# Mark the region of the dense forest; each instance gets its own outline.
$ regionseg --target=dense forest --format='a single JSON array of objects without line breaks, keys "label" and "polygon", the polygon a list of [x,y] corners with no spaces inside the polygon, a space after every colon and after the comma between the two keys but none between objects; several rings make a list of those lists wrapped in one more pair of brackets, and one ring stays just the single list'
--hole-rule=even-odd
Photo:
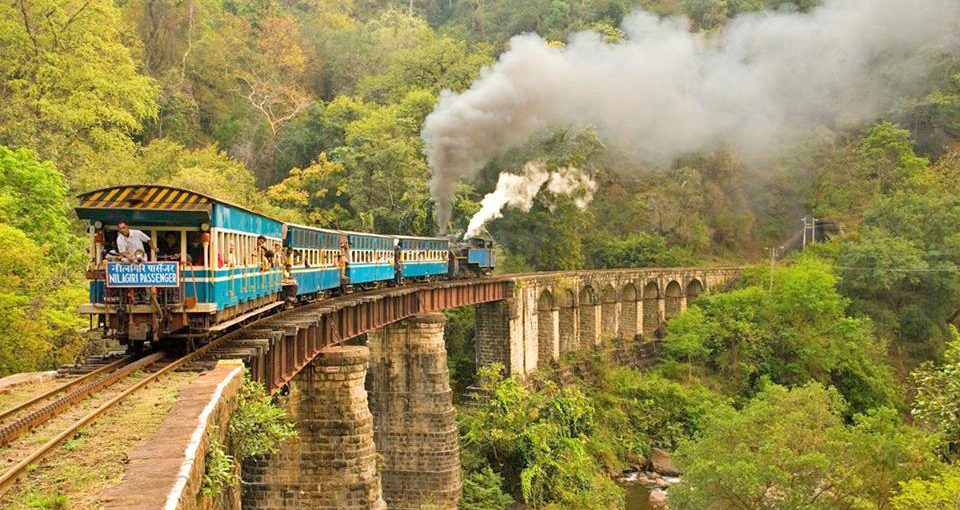
[{"label": "dense forest", "polygon": [[[818,125],[759,163],[729,146],[691,153],[657,166],[636,161],[589,127],[548,130],[490,160],[475,178],[457,185],[451,230],[463,231],[502,171],[517,172],[529,161],[585,171],[597,185],[589,206],[547,189],[537,195],[528,213],[508,208],[486,227],[501,248],[500,271],[757,263],[799,229],[804,214],[831,220],[841,226],[833,239],[771,267],[758,263],[732,291],[706,296],[669,325],[661,364],[644,375],[596,360],[590,377],[567,387],[548,384],[536,392],[487,371],[490,406],[462,416],[466,509],[495,509],[520,501],[535,507],[608,508],[623,496],[607,476],[658,446],[677,451],[688,481],[670,492],[674,509],[946,509],[960,506],[960,340],[955,326],[960,320],[960,55],[955,47],[925,48],[934,65],[878,117],[865,122]],[[82,275],[87,259],[82,227],[70,211],[77,193],[109,185],[150,182],[191,188],[283,219],[328,227],[390,233],[436,233],[422,128],[443,90],[464,91],[509,48],[511,36],[534,31],[559,48],[576,32],[592,30],[613,46],[626,38],[622,22],[635,9],[680,19],[702,38],[718,37],[738,16],[769,10],[802,14],[818,7],[813,0],[0,0],[0,374],[31,370],[76,360],[87,348],[75,308],[86,296]],[[449,350],[454,377],[460,382],[473,379],[469,311],[451,315]]]}]

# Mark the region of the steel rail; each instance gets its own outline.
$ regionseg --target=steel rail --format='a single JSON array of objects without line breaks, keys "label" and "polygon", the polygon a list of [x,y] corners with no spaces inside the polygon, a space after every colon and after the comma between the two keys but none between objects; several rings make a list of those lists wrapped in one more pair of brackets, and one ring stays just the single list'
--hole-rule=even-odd
[{"label": "steel rail", "polygon": [[80,384],[94,379],[100,375],[113,370],[131,361],[134,357],[130,356],[116,360],[93,371],[72,380],[68,381],[63,384],[29,400],[7,409],[0,412],[0,421],[4,420],[10,416],[26,408],[31,407],[37,403]]},{"label": "steel rail", "polygon": [[[12,485],[27,469],[31,465],[42,459],[59,445],[74,434],[81,428],[87,425],[131,394],[170,371],[180,367],[233,339],[248,327],[253,327],[263,321],[275,319],[302,310],[296,309],[287,310],[258,319],[248,325],[220,337],[165,366],[156,372],[145,377],[71,425],[0,476],[0,496],[6,493]],[[164,357],[165,353],[157,353],[144,359],[156,356]]]},{"label": "steel rail", "polygon": [[87,397],[108,387],[130,374],[163,359],[167,355],[161,351],[149,355],[125,366],[110,374],[87,384],[48,404],[19,418],[11,423],[0,428],[0,446],[6,446],[25,432],[46,422]]}]

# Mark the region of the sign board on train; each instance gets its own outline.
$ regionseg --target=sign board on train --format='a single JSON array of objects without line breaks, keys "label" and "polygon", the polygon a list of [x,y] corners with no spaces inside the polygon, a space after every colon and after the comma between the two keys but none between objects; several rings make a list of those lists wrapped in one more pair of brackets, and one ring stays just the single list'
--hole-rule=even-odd
[{"label": "sign board on train", "polygon": [[108,262],[106,268],[106,286],[110,288],[173,287],[178,287],[180,283],[179,263],[175,262],[153,262],[131,263]]}]

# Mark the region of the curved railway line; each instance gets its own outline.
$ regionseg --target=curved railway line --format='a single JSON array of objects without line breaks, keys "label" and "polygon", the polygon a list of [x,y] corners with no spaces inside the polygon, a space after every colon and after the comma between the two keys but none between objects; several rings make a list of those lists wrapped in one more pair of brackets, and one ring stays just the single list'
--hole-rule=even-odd
[{"label": "curved railway line", "polygon": [[[162,351],[117,360],[0,413],[0,422],[33,407],[39,408],[0,426],[0,446],[5,446],[23,434],[47,422],[83,400],[107,389],[139,370],[159,368],[136,381],[61,431],[40,447],[28,454],[0,477],[0,495],[6,493],[21,475],[60,445],[130,395],[173,370],[191,367],[191,363],[203,361],[208,355],[230,357],[249,348],[250,343],[269,342],[257,339],[266,331],[278,334],[280,339],[270,343],[269,356],[262,356],[250,365],[251,376],[264,383],[270,393],[280,389],[314,356],[323,348],[343,342],[390,323],[421,313],[500,300],[508,297],[512,282],[533,278],[547,279],[568,275],[589,275],[590,271],[576,272],[549,272],[410,284],[396,287],[383,287],[363,292],[349,293],[283,310],[268,310],[248,317],[229,331],[218,332],[203,346],[185,355],[171,359]],[[59,397],[44,405],[40,403]]]},{"label": "curved railway line", "polygon": [[130,356],[116,360],[21,403],[0,412],[0,421],[6,420],[57,396],[64,395],[0,427],[0,447],[7,446],[18,437],[46,423],[81,401],[112,386],[130,375],[154,365],[164,365],[159,369],[136,381],[124,390],[71,424],[41,446],[23,458],[0,476],[0,495],[5,494],[30,466],[37,463],[78,432],[130,395],[171,371],[197,361],[240,336],[248,329],[255,328],[263,322],[287,318],[300,313],[309,312],[330,302],[348,298],[368,297],[391,291],[397,288],[382,288],[360,293],[350,294],[312,303],[295,308],[253,317],[233,331],[225,333],[192,352],[168,362],[166,352],[147,352],[142,357]]}]

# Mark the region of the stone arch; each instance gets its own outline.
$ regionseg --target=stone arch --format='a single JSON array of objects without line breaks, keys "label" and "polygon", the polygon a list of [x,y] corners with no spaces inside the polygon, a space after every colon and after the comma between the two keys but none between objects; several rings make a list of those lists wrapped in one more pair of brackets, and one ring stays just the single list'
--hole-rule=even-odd
[{"label": "stone arch", "polygon": [[538,356],[539,361],[546,363],[556,359],[559,355],[558,312],[553,294],[550,290],[544,290],[538,299],[537,308]]},{"label": "stone arch", "polygon": [[688,283],[686,293],[687,302],[688,304],[692,302],[698,298],[703,292],[703,286],[699,279],[693,278]]},{"label": "stone arch", "polygon": [[665,295],[665,315],[667,320],[680,314],[682,310],[683,291],[679,283],[672,279],[666,286]]},{"label": "stone arch", "polygon": [[559,311],[559,332],[560,354],[564,354],[578,350],[579,346],[579,342],[576,301],[573,291],[569,289],[560,290],[558,297]]},{"label": "stone arch", "polygon": [[595,346],[598,342],[599,334],[599,322],[597,296],[596,291],[588,284],[583,287],[578,296],[579,330],[580,336],[579,347],[582,349]]},{"label": "stone arch", "polygon": [[643,336],[647,339],[652,339],[660,326],[659,319],[660,315],[659,310],[660,293],[658,285],[656,281],[652,280],[646,283],[643,290],[642,300],[643,316]]},{"label": "stone arch", "polygon": [[601,329],[600,334],[601,338],[619,338],[619,303],[618,294],[615,288],[608,283],[603,289],[601,297]]},{"label": "stone arch", "polygon": [[627,283],[621,290],[620,335],[623,338],[633,340],[639,332],[638,329],[638,295],[636,286],[632,283]]}]

